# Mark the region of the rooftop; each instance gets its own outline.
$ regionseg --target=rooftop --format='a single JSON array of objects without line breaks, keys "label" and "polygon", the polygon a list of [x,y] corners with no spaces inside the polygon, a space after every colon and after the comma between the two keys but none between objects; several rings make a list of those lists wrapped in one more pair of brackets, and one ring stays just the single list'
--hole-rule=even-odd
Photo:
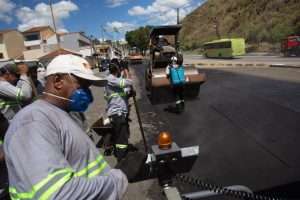
[{"label": "rooftop", "polygon": [[14,31],[18,31],[15,29],[2,29],[4,30],[0,30],[0,34],[8,33],[9,32]]},{"label": "rooftop", "polygon": [[45,29],[50,29],[54,32],[52,28],[49,26],[40,26],[36,27],[33,27],[23,32],[24,33],[28,33],[37,32],[41,31]]}]

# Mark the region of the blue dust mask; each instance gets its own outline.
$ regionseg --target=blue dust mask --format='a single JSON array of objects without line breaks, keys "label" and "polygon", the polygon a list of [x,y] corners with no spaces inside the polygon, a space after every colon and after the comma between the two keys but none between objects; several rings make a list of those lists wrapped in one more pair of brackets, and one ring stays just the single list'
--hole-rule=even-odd
[{"label": "blue dust mask", "polygon": [[69,96],[70,102],[68,111],[78,112],[85,112],[90,104],[93,102],[93,97],[90,89],[88,88],[81,88],[74,90],[74,91],[70,97]]}]

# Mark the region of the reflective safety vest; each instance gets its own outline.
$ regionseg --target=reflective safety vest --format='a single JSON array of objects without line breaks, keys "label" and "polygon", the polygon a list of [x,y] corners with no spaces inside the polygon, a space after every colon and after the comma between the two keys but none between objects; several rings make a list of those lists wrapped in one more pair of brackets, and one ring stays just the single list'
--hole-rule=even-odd
[{"label": "reflective safety vest", "polygon": [[20,104],[22,99],[22,93],[21,89],[18,89],[17,95],[16,96],[16,100],[8,100],[0,99],[0,109],[3,109],[8,107],[15,106]]},{"label": "reflective safety vest", "polygon": [[72,168],[67,168],[56,171],[50,174],[38,183],[32,187],[31,191],[25,192],[18,192],[16,188],[12,187],[9,188],[9,192],[12,200],[33,199],[47,200],[56,192],[66,183],[73,178],[79,177],[92,178],[102,173],[108,163],[104,160],[102,155],[99,155],[95,161],[91,162],[84,168],[77,172],[74,172]]},{"label": "reflective safety vest", "polygon": [[20,101],[9,101],[1,100],[0,98],[0,109],[3,109],[11,107],[18,106],[20,105]]},{"label": "reflective safety vest", "polygon": [[107,116],[112,116],[112,115],[121,113],[122,114],[127,114],[128,112],[128,95],[126,91],[132,83],[129,79],[125,79],[116,77],[115,76],[110,74],[107,78],[108,83],[107,84],[105,88],[105,99],[107,100],[107,104],[106,111]]},{"label": "reflective safety vest", "polygon": [[[126,97],[126,93],[124,92],[125,84],[126,79],[125,81],[125,79],[121,79],[119,84],[119,88],[107,87],[106,90],[105,99],[108,101],[115,97]],[[119,91],[120,92],[114,91],[112,91],[115,89]]]},{"label": "reflective safety vest", "polygon": [[125,92],[121,92],[119,93],[111,93],[110,95],[106,95],[104,96],[107,101],[108,101],[115,97],[126,97],[127,96]]},{"label": "reflective safety vest", "polygon": [[116,148],[121,149],[125,149],[129,146],[125,144],[116,144],[116,146],[115,144]]},{"label": "reflective safety vest", "polygon": [[95,145],[85,133],[81,127],[77,125],[67,112],[41,99],[27,106],[22,112],[19,112],[11,122],[10,127],[6,133],[5,140],[3,145],[7,162],[6,164],[9,176],[10,194],[12,200],[35,199],[98,199],[117,199],[118,196],[125,188],[118,184],[118,181],[124,180],[126,185],[126,178],[122,172],[118,170],[111,169],[100,154]]},{"label": "reflective safety vest", "polygon": [[[2,113],[3,113],[5,117],[11,119],[16,112],[20,109],[21,109],[22,93],[21,89],[18,89],[17,92],[17,96],[16,94],[15,100],[8,99],[2,98],[0,96],[0,109]],[[8,111],[9,110],[12,108],[13,109],[13,113]],[[9,113],[7,117],[7,112],[11,113],[10,114]]]}]

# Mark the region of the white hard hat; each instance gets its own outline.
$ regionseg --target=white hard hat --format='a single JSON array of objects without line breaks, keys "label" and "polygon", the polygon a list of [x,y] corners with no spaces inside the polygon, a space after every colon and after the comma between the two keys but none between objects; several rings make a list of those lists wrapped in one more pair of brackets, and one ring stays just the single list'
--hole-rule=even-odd
[{"label": "white hard hat", "polygon": [[170,61],[177,62],[177,57],[176,56],[172,56],[171,59],[172,60]]},{"label": "white hard hat", "polygon": [[46,71],[46,76],[48,76],[54,74],[72,74],[78,77],[83,79],[88,80],[94,85],[103,86],[105,85],[107,81],[105,79],[95,76],[92,70],[90,65],[86,60],[81,57],[70,54],[66,54],[68,55],[60,55],[54,58],[48,65]]}]

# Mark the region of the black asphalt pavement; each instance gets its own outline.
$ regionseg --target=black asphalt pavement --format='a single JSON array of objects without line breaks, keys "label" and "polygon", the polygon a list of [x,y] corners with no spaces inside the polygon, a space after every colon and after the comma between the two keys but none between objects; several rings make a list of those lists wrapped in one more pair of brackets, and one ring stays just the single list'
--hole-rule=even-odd
[{"label": "black asphalt pavement", "polygon": [[[245,185],[257,192],[261,191],[274,192],[281,196],[300,199],[300,169],[300,152],[298,148],[300,144],[300,71],[295,69],[251,68],[233,68],[231,69],[210,69],[200,70],[207,74],[208,81],[201,86],[199,97],[192,101],[187,101],[185,112],[181,115],[165,112],[164,108],[169,104],[151,105],[148,99],[146,90],[142,89],[142,98],[139,103],[143,121],[147,124],[152,123],[156,128],[152,129],[145,128],[149,143],[153,144],[159,131],[168,130],[172,133],[174,141],[181,146],[200,145],[200,156],[189,175],[225,186],[234,185]],[[137,65],[133,67],[142,84],[145,70],[143,65]],[[191,189],[178,184],[185,193],[187,189]]]},{"label": "black asphalt pavement", "polygon": [[255,63],[276,64],[280,64],[291,65],[300,66],[300,57],[285,57],[278,55],[263,55],[265,54],[258,55],[260,54],[255,55],[251,54],[247,54],[243,56],[239,56],[232,59],[210,58],[203,57],[202,55],[192,55],[187,54],[183,56],[186,58],[185,59],[185,63],[190,63],[188,64],[197,63],[207,63],[205,62],[212,63],[217,63],[221,62],[226,63],[233,63],[231,64],[238,63]]}]

